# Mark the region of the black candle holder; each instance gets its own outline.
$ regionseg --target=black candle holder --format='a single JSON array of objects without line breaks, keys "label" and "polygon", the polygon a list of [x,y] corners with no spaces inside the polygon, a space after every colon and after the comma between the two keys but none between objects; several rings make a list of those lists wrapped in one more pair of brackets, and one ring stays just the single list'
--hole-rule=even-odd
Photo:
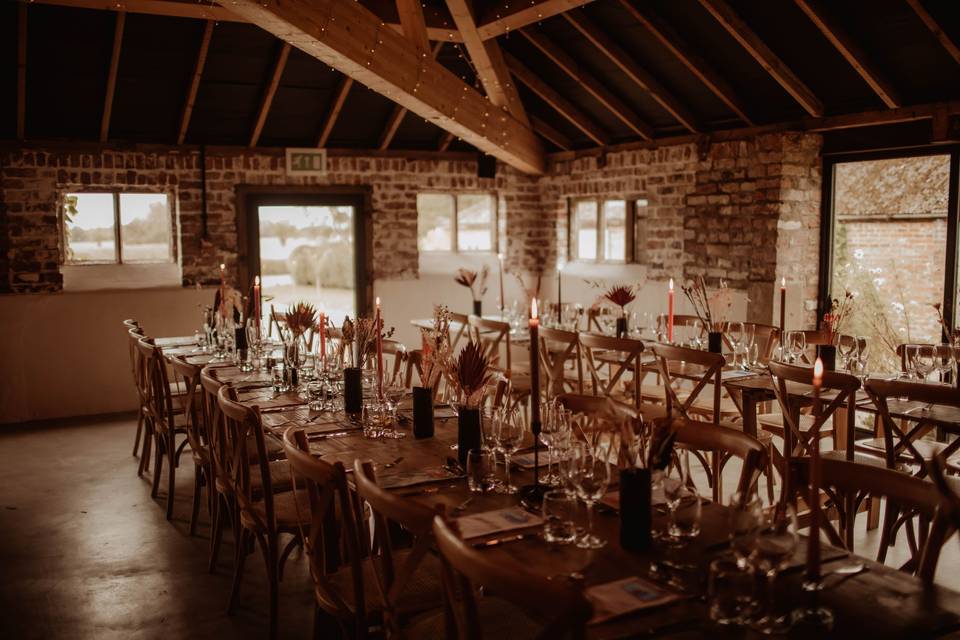
[{"label": "black candle holder", "polygon": [[645,467],[620,470],[620,544],[623,549],[633,552],[642,552],[650,549],[652,545],[652,521],[651,508],[652,504],[651,485],[651,471]]},{"label": "black candle holder", "polygon": [[526,485],[520,488],[519,493],[521,504],[529,510],[533,510],[538,511],[542,508],[543,496],[550,488],[545,485],[540,483],[539,474],[539,438],[542,428],[540,421],[535,421],[531,423],[531,428],[534,438],[534,443],[533,447],[534,455],[534,484]]},{"label": "black candle holder", "polygon": [[415,386],[412,390],[413,396],[413,429],[414,437],[418,439],[433,437],[434,431],[433,392],[432,388]]},{"label": "black candle holder", "polygon": [[482,440],[481,425],[481,414],[479,408],[461,408],[458,413],[458,457],[461,467],[466,469],[467,460],[469,451],[480,448]]},{"label": "black candle holder", "polygon": [[473,300],[473,315],[482,316],[482,300]]},{"label": "black candle holder", "polygon": [[712,353],[722,353],[722,332],[710,331],[708,334],[708,351]]},{"label": "black candle holder", "polygon": [[817,356],[821,359],[825,371],[834,371],[836,367],[836,346],[829,344],[823,344],[816,347]]},{"label": "black candle holder", "polygon": [[344,369],[343,373],[344,377],[344,411],[348,414],[358,414],[362,412],[362,398],[363,396],[361,371],[359,367],[349,367]]}]

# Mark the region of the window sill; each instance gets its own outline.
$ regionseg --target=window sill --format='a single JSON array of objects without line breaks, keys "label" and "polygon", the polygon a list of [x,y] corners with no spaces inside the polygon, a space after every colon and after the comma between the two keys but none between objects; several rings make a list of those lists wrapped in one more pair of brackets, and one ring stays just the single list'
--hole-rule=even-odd
[{"label": "window sill", "polygon": [[474,269],[478,270],[486,265],[494,274],[498,264],[497,254],[490,252],[419,252],[419,270],[421,274],[438,275],[452,275],[458,268]]},{"label": "window sill", "polygon": [[165,264],[118,264],[96,265],[61,265],[64,291],[85,291],[119,289],[158,288],[167,287],[180,287],[182,283],[182,273],[179,263],[167,263]]}]

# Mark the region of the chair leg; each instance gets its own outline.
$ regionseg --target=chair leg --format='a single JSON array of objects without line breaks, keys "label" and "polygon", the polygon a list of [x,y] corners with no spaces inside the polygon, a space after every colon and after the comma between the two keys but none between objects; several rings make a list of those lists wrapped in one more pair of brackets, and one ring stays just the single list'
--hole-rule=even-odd
[{"label": "chair leg", "polygon": [[151,453],[152,449],[153,433],[152,426],[148,419],[144,418],[144,424],[145,430],[143,435],[140,459],[138,470],[138,477],[141,477],[145,471],[149,471]]},{"label": "chair leg", "polygon": [[880,499],[875,497],[870,497],[868,504],[868,511],[867,530],[874,530],[879,526],[880,518]]},{"label": "chair leg", "polygon": [[167,447],[169,456],[168,465],[168,490],[166,514],[166,520],[172,520],[174,502],[175,488],[176,458],[176,451],[175,447],[174,434],[171,432],[168,437],[170,442]]},{"label": "chair leg", "polygon": [[209,573],[214,573],[216,569],[223,533],[223,513],[225,506],[222,502],[226,499],[211,488],[210,491],[215,494],[212,504],[211,524],[211,532],[210,555],[208,569]]},{"label": "chair leg", "polygon": [[138,412],[138,419],[137,428],[135,436],[135,440],[133,448],[133,453],[132,455],[136,457],[139,448],[143,430],[144,426],[144,419],[142,407]]},{"label": "chair leg", "polygon": [[158,494],[158,490],[161,478],[163,455],[163,441],[159,434],[155,434],[154,466],[153,479],[153,483],[151,493],[152,498],[156,498]]},{"label": "chair leg", "polygon": [[274,640],[278,637],[279,606],[279,540],[275,537],[271,536],[267,536],[265,541],[266,543],[264,551],[269,588],[270,608],[270,618],[269,639]]},{"label": "chair leg", "polygon": [[892,542],[892,535],[898,516],[898,509],[887,500],[881,531],[881,538],[878,552],[877,561],[884,564],[888,548]]},{"label": "chair leg", "polygon": [[228,606],[227,613],[232,615],[239,597],[241,584],[247,552],[246,543],[249,532],[243,527],[236,536],[237,540],[237,550],[233,581]]},{"label": "chair leg", "polygon": [[189,535],[194,536],[196,532],[196,525],[198,520],[200,505],[200,501],[202,489],[202,466],[195,466],[195,477],[193,497],[190,524]]}]

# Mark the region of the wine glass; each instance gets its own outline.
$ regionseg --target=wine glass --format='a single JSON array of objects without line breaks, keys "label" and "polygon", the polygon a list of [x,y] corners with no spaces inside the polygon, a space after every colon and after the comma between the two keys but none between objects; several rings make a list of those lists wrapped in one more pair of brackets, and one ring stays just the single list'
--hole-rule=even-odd
[{"label": "wine glass", "polygon": [[666,314],[661,314],[657,316],[655,329],[657,342],[666,343],[667,339],[667,326],[668,322]]},{"label": "wine glass", "polygon": [[[676,463],[668,467],[662,478],[662,484],[669,515],[667,532],[668,540],[676,546],[682,546],[686,541],[699,535],[701,504],[695,488],[690,480],[689,453],[688,449],[681,449],[676,452],[674,459]],[[681,505],[683,513],[681,518]]]},{"label": "wine glass", "polygon": [[785,633],[789,627],[786,616],[778,615],[775,597],[775,583],[780,570],[786,566],[795,553],[798,543],[798,527],[795,506],[788,504],[769,508],[764,517],[757,534],[754,548],[750,558],[756,570],[766,577],[766,603],[765,614],[754,623],[754,628],[765,635]]},{"label": "wine glass", "polygon": [[503,455],[505,468],[505,483],[500,492],[508,494],[515,494],[519,489],[511,482],[511,457],[519,448],[524,436],[524,430],[519,411],[515,409],[504,409],[496,414],[495,423],[497,446],[497,451]]},{"label": "wine glass", "polygon": [[847,335],[840,335],[837,344],[837,351],[842,359],[842,367],[850,371],[850,364],[852,359],[856,356],[858,345],[857,339],[853,336]]},{"label": "wine glass", "polygon": [[751,365],[757,364],[757,351],[755,350],[756,330],[756,325],[752,323],[743,323],[743,335],[742,339],[744,358],[742,365],[743,370],[748,370]]},{"label": "wine glass", "polygon": [[913,364],[916,376],[922,381],[926,381],[929,376],[937,367],[935,360],[934,350],[933,345],[916,345],[914,356]]},{"label": "wine glass", "polygon": [[795,363],[800,359],[806,348],[806,341],[804,331],[788,331],[786,334],[786,344],[787,350],[791,363]]},{"label": "wine glass", "polygon": [[732,494],[729,501],[728,510],[731,549],[735,557],[737,566],[741,569],[745,569],[749,564],[751,555],[756,546],[757,537],[760,531],[764,516],[762,501],[755,488],[742,492],[738,491]]},{"label": "wine glass", "polygon": [[561,426],[560,422],[563,410],[562,406],[554,404],[549,404],[543,408],[543,416],[541,428],[540,439],[546,447],[547,459],[547,468],[546,473],[543,479],[544,484],[555,485],[559,479],[553,472],[553,456],[557,441],[560,435]]},{"label": "wine glass", "polygon": [[744,330],[744,326],[742,322],[736,321],[731,321],[726,324],[726,335],[731,347],[733,354],[733,360],[732,365],[737,366],[738,356],[743,340]]},{"label": "wine glass", "polygon": [[702,322],[698,319],[694,319],[690,325],[690,335],[689,344],[691,348],[700,349],[703,347],[702,338]]},{"label": "wine glass", "polygon": [[936,365],[941,377],[941,381],[946,380],[946,376],[952,372],[955,361],[954,351],[952,346],[948,344],[939,344],[934,347]]},{"label": "wine glass", "polygon": [[579,443],[572,448],[575,494],[587,505],[587,530],[577,542],[578,547],[588,549],[596,549],[604,547],[607,542],[593,533],[593,507],[606,492],[610,481],[610,470],[607,458],[603,455],[599,455],[585,443]]}]

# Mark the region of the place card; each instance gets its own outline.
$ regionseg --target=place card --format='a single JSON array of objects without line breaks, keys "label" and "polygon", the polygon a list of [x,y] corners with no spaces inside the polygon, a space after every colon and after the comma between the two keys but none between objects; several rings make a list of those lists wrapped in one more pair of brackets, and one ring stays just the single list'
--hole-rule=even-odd
[{"label": "place card", "polygon": [[388,489],[393,489],[437,482],[449,481],[463,477],[451,473],[445,469],[439,467],[428,470],[404,471],[403,470],[392,473],[384,473],[377,476],[377,481],[381,488]]},{"label": "place card", "polygon": [[261,410],[279,409],[287,407],[291,407],[302,406],[307,404],[299,394],[295,392],[286,392],[274,395],[273,389],[259,389],[251,392],[238,394],[240,402],[246,404],[259,406]]},{"label": "place card", "polygon": [[681,596],[666,590],[649,581],[635,576],[590,587],[585,590],[585,595],[592,604],[594,609],[594,615],[588,624],[599,624],[619,616],[638,611],[665,605],[681,599]]},{"label": "place card", "polygon": [[526,511],[518,506],[469,515],[458,518],[456,522],[464,539],[476,538],[517,529],[541,526],[544,518]]},{"label": "place card", "polygon": [[[615,510],[619,512],[620,506],[620,490],[612,490],[607,493],[600,499],[599,503]],[[656,506],[665,505],[666,501],[662,483],[659,482],[654,484],[651,491],[651,505]]]}]

